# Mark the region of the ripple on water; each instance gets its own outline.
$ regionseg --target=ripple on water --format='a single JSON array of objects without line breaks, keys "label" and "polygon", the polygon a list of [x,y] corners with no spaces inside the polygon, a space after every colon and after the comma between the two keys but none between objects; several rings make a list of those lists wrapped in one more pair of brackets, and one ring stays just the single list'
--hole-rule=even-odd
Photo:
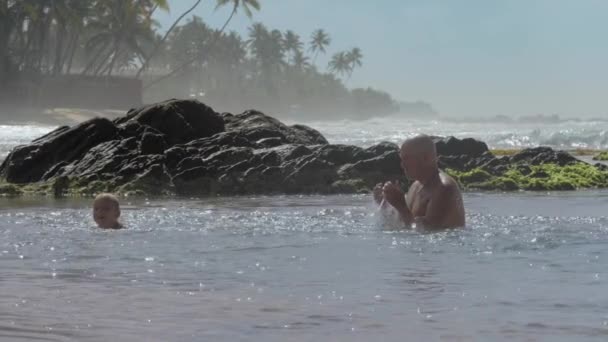
[{"label": "ripple on water", "polygon": [[[410,336],[440,336],[457,331],[491,339],[501,330],[519,338],[533,338],[551,331],[564,340],[599,337],[604,328],[602,315],[608,310],[605,286],[608,251],[608,220],[603,211],[584,216],[574,210],[555,215],[553,209],[532,214],[515,210],[488,211],[506,200],[498,194],[466,194],[468,227],[462,229],[426,234],[382,226],[366,196],[298,196],[125,203],[122,215],[129,229],[118,231],[94,230],[88,201],[5,206],[0,212],[0,261],[4,295],[0,300],[3,322],[14,322],[19,331],[10,331],[10,324],[0,325],[0,337],[14,335],[24,339],[44,336],[50,339],[175,339],[177,325],[184,339],[212,336],[214,340],[249,338],[282,340],[285,336],[299,339],[289,330],[318,339],[343,339],[346,333],[364,340],[377,336],[396,341],[406,333]],[[552,199],[564,208],[592,203],[597,199],[584,195]],[[525,207],[535,205],[537,197],[519,197]],[[59,334],[37,334],[52,326]]]}]

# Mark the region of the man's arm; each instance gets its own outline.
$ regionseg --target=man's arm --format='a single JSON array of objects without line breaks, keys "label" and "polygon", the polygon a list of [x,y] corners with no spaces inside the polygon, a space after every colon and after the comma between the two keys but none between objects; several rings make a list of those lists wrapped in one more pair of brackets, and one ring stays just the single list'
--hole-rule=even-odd
[{"label": "man's arm", "polygon": [[393,183],[389,182],[384,185],[383,190],[383,196],[386,202],[393,206],[398,213],[401,219],[406,225],[406,226],[410,227],[414,221],[414,218],[407,204],[405,196],[399,187]]},{"label": "man's arm", "polygon": [[410,210],[406,204],[395,208],[399,214],[399,216],[405,225],[409,228],[411,228],[412,224],[416,221],[414,221],[414,217]]}]

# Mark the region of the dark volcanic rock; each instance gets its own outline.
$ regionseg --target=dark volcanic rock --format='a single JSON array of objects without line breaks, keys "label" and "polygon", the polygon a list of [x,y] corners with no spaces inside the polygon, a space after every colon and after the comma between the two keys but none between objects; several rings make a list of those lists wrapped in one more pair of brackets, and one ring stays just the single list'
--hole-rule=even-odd
[{"label": "dark volcanic rock", "polygon": [[171,145],[188,142],[195,139],[209,137],[213,135],[224,131],[224,122],[219,114],[209,107],[197,101],[189,100],[177,100],[173,99],[129,111],[127,116],[115,120],[116,125],[122,127],[126,130],[129,125],[133,125],[133,122],[153,128],[163,134],[167,137],[167,142]]},{"label": "dark volcanic rock", "polygon": [[368,157],[381,155],[387,152],[399,152],[400,147],[396,144],[389,142],[381,142],[368,148],[364,151]]},{"label": "dark volcanic rock", "polygon": [[367,158],[375,155],[371,153],[366,153],[365,150],[359,147],[350,145],[322,145],[316,152],[319,158],[326,161],[336,165],[351,164]]},{"label": "dark volcanic rock", "polygon": [[302,193],[327,192],[332,183],[336,181],[338,177],[335,165],[326,161],[316,158],[312,158],[302,163],[290,174],[285,178],[285,188],[286,192],[297,193]]},{"label": "dark volcanic rock", "polygon": [[363,179],[369,188],[380,182],[384,182],[388,180],[399,180],[407,183],[407,179],[404,177],[404,173],[400,166],[400,158],[397,151],[390,152],[387,152],[380,156],[360,161],[353,164],[347,164],[341,167],[338,171],[341,179]]},{"label": "dark volcanic rock", "polygon": [[556,151],[548,147],[538,147],[536,148],[531,148],[525,149],[509,158],[511,163],[524,163],[532,165],[537,165],[550,163],[562,166],[578,163],[580,161],[565,151]]},{"label": "dark volcanic rock", "polygon": [[283,143],[284,139],[280,137],[267,137],[269,138],[264,138],[257,141],[256,144],[257,145],[261,147],[274,147],[281,146]]},{"label": "dark volcanic rock", "polygon": [[29,145],[16,147],[7,157],[0,168],[0,176],[4,177],[8,182],[17,183],[28,183],[40,181],[45,173],[56,165],[62,163],[68,163],[80,158],[91,148],[99,144],[116,138],[118,131],[115,125],[109,120],[102,118],[96,118],[68,129],[62,127],[34,141]]},{"label": "dark volcanic rock", "polygon": [[163,154],[167,146],[167,144],[163,135],[147,132],[143,134],[143,135],[140,141],[140,150],[141,154],[146,154],[144,155],[153,154]]},{"label": "dark volcanic rock", "polygon": [[203,138],[194,140],[189,142],[184,146],[188,147],[195,147],[201,149],[212,147],[221,146],[244,147],[253,147],[256,145],[245,137],[239,132],[235,131],[231,132],[225,132],[219,133],[207,138]]},{"label": "dark volcanic rock", "polygon": [[286,135],[290,141],[290,142],[298,140],[301,143],[305,143],[308,141],[309,143],[314,145],[319,144],[328,144],[328,142],[322,134],[316,130],[312,128],[305,125],[296,124],[289,127],[291,130],[291,134]]},{"label": "dark volcanic rock", "polygon": [[440,168],[445,169],[451,169],[461,171],[468,170],[479,167],[489,168],[493,166],[501,165],[501,161],[489,152],[486,152],[480,155],[469,155],[465,154],[459,155],[438,155],[438,164]]},{"label": "dark volcanic rock", "polygon": [[62,167],[58,172],[45,175],[45,180],[58,175],[63,176],[86,177],[93,176],[98,179],[111,179],[115,177],[120,169],[129,161],[139,156],[137,152],[137,142],[135,138],[131,138],[123,140],[114,140],[102,143],[89,150],[82,158]]},{"label": "dark volcanic rock", "polygon": [[445,138],[434,138],[438,156],[459,156],[464,155],[472,157],[478,157],[489,151],[487,145],[483,142],[471,138],[459,139],[452,137]]},{"label": "dark volcanic rock", "polygon": [[[363,192],[371,190],[375,184],[389,180],[398,181],[403,185],[409,184],[400,165],[399,147],[395,143],[383,142],[368,148],[346,145],[331,145],[317,130],[301,125],[288,126],[273,118],[256,111],[248,111],[239,115],[219,114],[200,102],[171,100],[130,111],[127,115],[112,122],[105,119],[94,119],[71,128],[62,127],[34,141],[29,145],[15,148],[0,167],[0,176],[10,183],[29,183],[42,181],[41,186],[54,196],[69,194],[86,194],[108,191],[139,195],[161,195],[172,194],[196,196],[253,194]],[[575,158],[564,152],[545,148],[529,149],[510,157],[497,158],[489,152],[485,143],[471,139],[450,138],[435,138],[440,168],[449,169],[462,184],[469,182],[475,189],[567,189],[587,184],[583,176],[574,182],[564,181],[564,177],[555,177],[554,167],[550,166],[544,170],[534,165],[553,164],[562,166],[578,163]],[[0,184],[0,194],[16,195],[24,192],[16,184]],[[527,180],[523,186],[510,178],[515,173]],[[588,178],[603,179],[600,174]]]},{"label": "dark volcanic rock", "polygon": [[226,123],[226,131],[236,131],[252,140],[260,140],[266,138],[279,138],[283,140],[283,143],[309,145],[328,144],[327,140],[317,131],[309,127],[302,125],[287,126],[276,119],[254,110],[250,110],[238,115],[224,114],[224,119]]}]

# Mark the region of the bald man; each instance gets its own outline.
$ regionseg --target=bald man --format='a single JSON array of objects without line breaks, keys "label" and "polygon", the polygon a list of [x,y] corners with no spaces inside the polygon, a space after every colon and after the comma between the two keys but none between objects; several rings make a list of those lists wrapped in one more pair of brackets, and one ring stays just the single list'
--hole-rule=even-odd
[{"label": "bald man", "polygon": [[393,207],[399,215],[400,219],[409,227],[415,224],[417,228],[421,226],[428,229],[439,229],[461,227],[465,225],[465,217],[462,196],[457,182],[448,175],[439,170],[437,163],[437,157],[435,145],[430,137],[422,135],[405,141],[401,147],[400,152],[401,166],[408,178],[414,181],[406,196],[396,183],[390,182],[383,184],[378,184],[374,190],[374,197],[377,203],[384,209],[389,205]]}]

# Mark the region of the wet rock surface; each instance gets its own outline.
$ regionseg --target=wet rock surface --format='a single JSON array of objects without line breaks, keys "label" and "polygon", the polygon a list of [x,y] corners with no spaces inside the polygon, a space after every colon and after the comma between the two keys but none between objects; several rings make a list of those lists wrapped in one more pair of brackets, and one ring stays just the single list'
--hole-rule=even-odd
[{"label": "wet rock surface", "polygon": [[[291,193],[357,193],[370,191],[376,183],[388,180],[398,180],[404,184],[409,183],[400,168],[399,146],[386,141],[368,148],[345,145],[332,145],[315,129],[302,125],[289,126],[260,112],[252,110],[240,114],[218,113],[201,102],[189,100],[169,100],[129,111],[126,115],[113,121],[97,118],[73,127],[61,127],[27,145],[15,147],[0,167],[1,192],[6,195],[19,195],[32,189],[36,192],[57,195],[91,194],[103,191],[140,195],[175,195],[196,196]],[[464,188],[498,190],[535,190],[554,189],[559,190],[608,186],[607,171],[598,166],[582,163],[567,153],[544,147],[526,149],[510,157],[495,157],[485,143],[472,139],[434,137],[438,153],[438,165],[455,177]]]}]

